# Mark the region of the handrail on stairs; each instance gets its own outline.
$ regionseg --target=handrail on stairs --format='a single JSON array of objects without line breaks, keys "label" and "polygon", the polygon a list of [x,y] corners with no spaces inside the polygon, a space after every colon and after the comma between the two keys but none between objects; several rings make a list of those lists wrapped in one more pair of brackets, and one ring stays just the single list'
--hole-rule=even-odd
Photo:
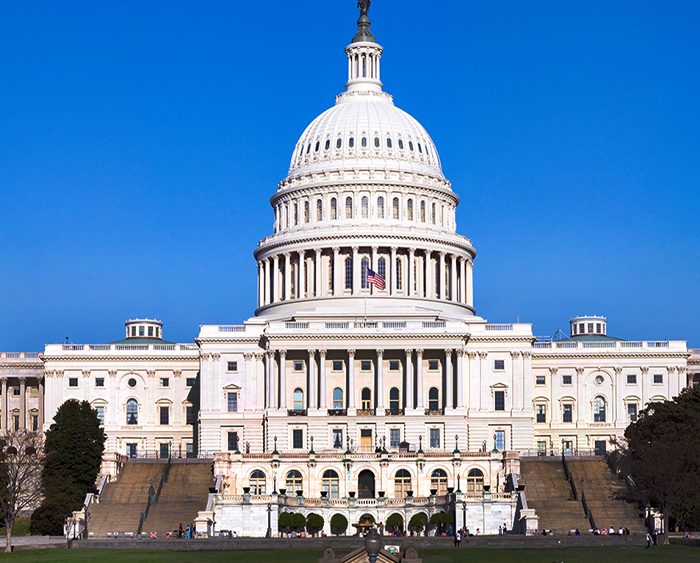
[{"label": "handrail on stairs", "polygon": [[165,469],[163,474],[161,477],[158,489],[155,495],[154,503],[157,504],[162,490],[163,485],[167,480],[167,479],[171,465],[172,456],[169,454]]},{"label": "handrail on stairs", "polygon": [[562,463],[564,468],[566,480],[568,481],[572,490],[573,498],[575,501],[579,500],[574,478],[568,466],[568,462],[563,452],[562,453]]}]

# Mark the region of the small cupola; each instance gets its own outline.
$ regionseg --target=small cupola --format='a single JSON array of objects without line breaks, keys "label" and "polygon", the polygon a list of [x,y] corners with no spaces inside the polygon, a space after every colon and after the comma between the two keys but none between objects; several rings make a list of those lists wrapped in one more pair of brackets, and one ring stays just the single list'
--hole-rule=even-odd
[{"label": "small cupola", "polygon": [[606,327],[607,319],[601,316],[579,316],[570,319],[570,336],[595,335],[605,336],[607,333]]},{"label": "small cupola", "polygon": [[125,325],[126,329],[126,339],[139,338],[145,338],[162,339],[162,323],[160,320],[152,319],[131,319],[126,321]]}]

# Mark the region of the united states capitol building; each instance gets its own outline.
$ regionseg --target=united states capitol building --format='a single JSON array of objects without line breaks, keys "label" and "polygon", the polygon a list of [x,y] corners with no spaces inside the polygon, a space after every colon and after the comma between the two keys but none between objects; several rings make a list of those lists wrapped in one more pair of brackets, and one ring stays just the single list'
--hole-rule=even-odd
[{"label": "united states capitol building", "polygon": [[495,324],[476,314],[473,301],[476,248],[456,227],[458,192],[443,174],[437,147],[417,120],[395,106],[393,96],[383,91],[380,68],[382,49],[371,33],[368,16],[362,13],[354,40],[346,47],[348,79],[343,93],[305,129],[292,151],[290,169],[271,197],[272,232],[256,246],[258,299],[254,316],[241,324],[202,326],[192,344],[166,341],[166,327],[156,319],[129,319],[123,339],[103,344],[50,344],[42,354],[2,353],[2,428],[48,428],[54,411],[67,399],[87,400],[96,408],[108,435],[104,472],[115,474],[124,457],[154,456],[205,457],[214,459],[218,496],[200,515],[204,525],[264,536],[269,511],[288,510],[346,515],[350,523],[367,513],[382,521],[396,511],[409,520],[412,514],[456,510],[458,526],[493,530],[522,511],[513,485],[522,456],[603,453],[649,401],[670,399],[688,385],[700,385],[700,351],[688,350],[684,341],[628,341],[610,336],[604,316],[572,317],[568,338],[536,338],[530,324]]}]

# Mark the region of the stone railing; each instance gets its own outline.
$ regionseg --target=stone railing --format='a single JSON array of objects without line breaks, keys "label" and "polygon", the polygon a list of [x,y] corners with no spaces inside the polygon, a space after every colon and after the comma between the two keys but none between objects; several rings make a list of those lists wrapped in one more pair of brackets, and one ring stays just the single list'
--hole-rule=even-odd
[{"label": "stone railing", "polygon": [[[198,351],[199,347],[195,344],[125,344],[55,344],[46,346],[46,353],[50,353],[58,351],[68,351],[95,352],[120,351]],[[38,353],[33,356],[26,353],[21,357],[32,358],[39,358]]]},{"label": "stone railing", "polygon": [[680,351],[685,349],[684,343],[680,341],[569,341],[555,342],[537,342],[533,343],[533,348],[536,352],[539,350],[544,350],[560,352],[566,352],[572,350],[586,350],[593,349],[597,350],[604,349],[619,351],[640,350],[669,350]]}]

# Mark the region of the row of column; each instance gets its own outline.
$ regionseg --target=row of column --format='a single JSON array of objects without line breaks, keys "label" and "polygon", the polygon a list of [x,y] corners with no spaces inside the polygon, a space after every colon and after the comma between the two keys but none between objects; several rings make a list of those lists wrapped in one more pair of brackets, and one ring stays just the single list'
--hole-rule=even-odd
[{"label": "row of column", "polygon": [[[295,299],[347,295],[374,294],[379,292],[372,286],[362,289],[362,258],[368,258],[369,269],[378,272],[379,247],[373,246],[370,254],[360,253],[360,247],[353,246],[350,253],[341,254],[341,247],[332,247],[332,265],[324,277],[323,272],[323,255],[331,260],[331,252],[315,249],[310,251],[302,250],[273,255],[258,261],[258,307]],[[411,296],[453,301],[473,307],[473,262],[466,257],[444,252],[437,252],[426,249],[419,251],[415,248],[403,249],[402,256],[407,257],[407,262],[400,261],[401,273],[397,269],[398,247],[391,247],[388,256],[389,267],[386,273],[386,288],[382,294]],[[352,259],[351,283],[347,283],[346,259]],[[397,282],[399,276],[402,281],[399,290]],[[332,285],[329,278],[332,274]]]},{"label": "row of column", "polygon": [[[43,380],[39,379],[35,385],[27,386],[27,377],[19,377],[18,384],[20,389],[19,400],[19,430],[32,430],[27,415],[28,390],[32,387],[38,386],[38,430],[41,430],[44,420],[44,385]],[[8,390],[8,378],[4,377],[0,379],[2,398],[2,415],[1,426],[4,432],[15,427],[11,424],[10,413],[10,402]]]}]

